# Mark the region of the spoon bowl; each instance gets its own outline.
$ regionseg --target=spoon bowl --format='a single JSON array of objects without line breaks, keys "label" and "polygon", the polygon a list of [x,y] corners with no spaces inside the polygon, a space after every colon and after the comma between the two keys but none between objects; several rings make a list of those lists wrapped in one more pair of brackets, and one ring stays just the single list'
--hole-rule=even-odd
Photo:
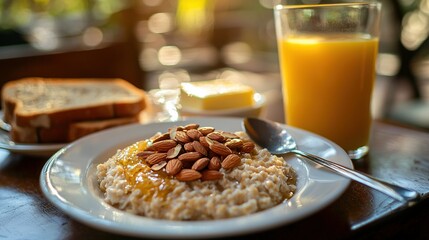
[{"label": "spoon bowl", "polygon": [[294,139],[280,123],[264,120],[257,118],[245,118],[243,121],[243,127],[248,136],[258,145],[266,149],[273,154],[279,155],[284,154],[295,154],[305,158],[332,170],[332,171],[345,177],[349,178],[383,193],[399,201],[406,203],[407,205],[411,205],[417,202],[419,198],[419,194],[416,192],[399,186],[388,183],[366,174],[338,164],[312,154],[299,150],[296,142]]}]

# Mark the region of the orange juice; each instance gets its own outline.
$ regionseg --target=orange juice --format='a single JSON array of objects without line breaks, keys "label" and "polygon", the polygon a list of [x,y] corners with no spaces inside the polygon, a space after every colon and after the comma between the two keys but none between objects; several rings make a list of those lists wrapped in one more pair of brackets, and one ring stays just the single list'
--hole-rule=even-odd
[{"label": "orange juice", "polygon": [[371,97],[375,76],[375,64],[378,48],[378,38],[370,38],[365,35],[349,34],[324,35],[297,37],[290,36],[285,39],[279,41],[279,49],[283,83],[283,91],[287,124],[312,131],[326,137],[335,142],[347,151],[368,145],[371,123],[371,111],[370,107]]}]

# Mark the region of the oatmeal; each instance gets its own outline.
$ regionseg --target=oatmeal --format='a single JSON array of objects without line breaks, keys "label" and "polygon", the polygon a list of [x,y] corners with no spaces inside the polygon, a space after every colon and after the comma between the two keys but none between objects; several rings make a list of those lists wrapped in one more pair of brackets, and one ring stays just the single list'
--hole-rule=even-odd
[{"label": "oatmeal", "polygon": [[[210,130],[218,134],[208,135],[204,128],[197,128],[202,135],[198,135],[193,129],[189,140],[180,134],[177,140],[176,128],[164,134],[158,134],[150,139],[140,141],[120,150],[105,162],[97,166],[97,176],[100,188],[104,195],[104,201],[118,208],[131,213],[154,218],[176,220],[199,220],[228,218],[251,214],[274,206],[291,197],[295,190],[296,179],[293,170],[282,158],[272,155],[265,149],[255,148],[254,144],[249,141],[244,133],[233,134]],[[171,141],[155,145],[155,142],[174,140],[176,144]],[[216,144],[227,145],[227,149]],[[162,145],[163,149],[157,148],[157,145]],[[179,132],[185,132],[190,131],[185,129]],[[186,154],[196,152],[201,154]],[[209,141],[206,145],[203,140]]]}]

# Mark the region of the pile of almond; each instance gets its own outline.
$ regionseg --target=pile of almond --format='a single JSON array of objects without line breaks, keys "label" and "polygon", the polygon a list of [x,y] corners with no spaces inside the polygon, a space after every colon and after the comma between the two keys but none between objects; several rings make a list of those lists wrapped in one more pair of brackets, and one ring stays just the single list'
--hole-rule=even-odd
[{"label": "pile of almond", "polygon": [[165,133],[158,133],[149,139],[149,146],[143,151],[138,153],[137,156],[142,159],[155,171],[159,171],[164,169],[167,174],[173,176],[180,181],[194,181],[200,179],[204,181],[211,181],[223,178],[223,174],[219,170],[222,168],[228,170],[236,167],[241,164],[241,159],[240,154],[245,153],[251,153],[255,148],[255,144],[250,141],[241,139],[236,134],[223,131],[217,131],[212,127],[200,127],[199,124],[192,123],[185,126],[174,127],[170,129]]}]

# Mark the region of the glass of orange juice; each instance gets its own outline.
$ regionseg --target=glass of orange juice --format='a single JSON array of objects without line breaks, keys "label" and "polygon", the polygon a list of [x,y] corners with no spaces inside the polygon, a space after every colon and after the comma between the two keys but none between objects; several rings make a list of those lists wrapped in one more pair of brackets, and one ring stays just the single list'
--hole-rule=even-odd
[{"label": "glass of orange juice", "polygon": [[316,2],[305,0],[300,1],[296,0],[291,3],[276,6],[274,12],[278,45],[278,50],[282,76],[283,95],[286,119],[286,124],[314,132],[335,142],[345,150],[353,160],[365,156],[369,150],[369,140],[371,129],[371,99],[375,76],[375,66],[377,55],[381,4],[375,1],[353,1],[353,3],[333,1],[320,1],[316,4],[305,4],[305,2]]}]

